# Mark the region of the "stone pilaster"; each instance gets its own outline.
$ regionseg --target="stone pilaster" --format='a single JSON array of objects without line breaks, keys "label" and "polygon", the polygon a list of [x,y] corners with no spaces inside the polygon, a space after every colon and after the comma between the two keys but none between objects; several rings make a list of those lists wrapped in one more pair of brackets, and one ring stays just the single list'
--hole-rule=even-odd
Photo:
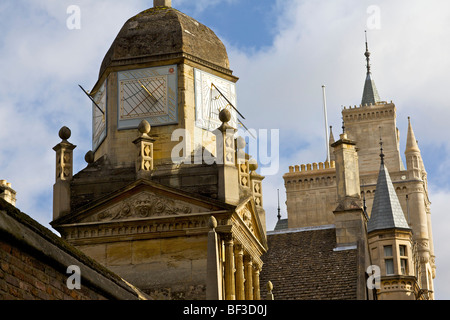
[{"label": "stone pilaster", "polygon": [[260,267],[256,265],[254,265],[253,268],[253,288],[254,286],[253,295],[253,299],[256,300],[260,300]]},{"label": "stone pilaster", "polygon": [[251,256],[245,254],[244,259],[245,280],[245,299],[248,300],[253,300],[253,264]]},{"label": "stone pilaster", "polygon": [[243,260],[244,254],[243,250],[242,245],[236,245],[235,248],[235,252],[236,272],[235,276],[236,294],[236,299],[239,300],[244,300],[245,298],[245,294],[244,285],[245,281],[244,274],[244,264]]},{"label": "stone pilaster", "polygon": [[225,237],[225,296],[226,300],[236,300],[235,287],[235,276],[234,253],[234,243],[231,233]]}]

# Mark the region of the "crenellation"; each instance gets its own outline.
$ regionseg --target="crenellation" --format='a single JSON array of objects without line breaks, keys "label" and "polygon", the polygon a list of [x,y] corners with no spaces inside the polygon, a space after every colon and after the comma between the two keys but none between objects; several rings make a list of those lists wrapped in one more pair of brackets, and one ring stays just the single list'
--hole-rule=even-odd
[{"label": "crenellation", "polygon": [[298,174],[298,173],[305,174],[309,174],[312,172],[317,173],[322,171],[327,172],[330,170],[335,171],[335,162],[333,159],[332,161],[328,161],[316,163],[316,162],[312,163],[290,166],[289,167],[289,172],[286,174],[293,174],[291,173]]}]

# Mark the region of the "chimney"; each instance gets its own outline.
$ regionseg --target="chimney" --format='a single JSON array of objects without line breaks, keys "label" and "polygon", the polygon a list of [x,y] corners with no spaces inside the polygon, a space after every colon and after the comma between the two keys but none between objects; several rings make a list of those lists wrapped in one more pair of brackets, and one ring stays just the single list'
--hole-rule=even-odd
[{"label": "chimney", "polygon": [[0,180],[0,197],[9,203],[15,206],[16,200],[16,192],[15,190],[11,188],[11,183],[9,183],[5,180]]},{"label": "chimney", "polygon": [[366,220],[362,206],[360,195],[360,185],[358,159],[356,147],[356,143],[348,138],[346,133],[340,134],[340,139],[331,145],[334,150],[336,165],[336,174],[337,186],[338,206],[333,212],[335,216],[336,236],[337,247],[342,247],[356,245],[360,239],[362,239],[365,232],[365,226]]}]

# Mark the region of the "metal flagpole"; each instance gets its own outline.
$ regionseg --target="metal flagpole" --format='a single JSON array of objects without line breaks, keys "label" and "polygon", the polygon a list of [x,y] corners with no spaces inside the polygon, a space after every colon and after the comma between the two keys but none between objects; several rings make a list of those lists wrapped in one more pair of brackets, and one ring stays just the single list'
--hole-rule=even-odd
[{"label": "metal flagpole", "polygon": [[329,143],[328,128],[327,113],[326,104],[325,85],[322,85],[323,99],[324,110],[325,128],[326,147],[327,153],[327,157],[326,161],[330,161],[330,148]]}]

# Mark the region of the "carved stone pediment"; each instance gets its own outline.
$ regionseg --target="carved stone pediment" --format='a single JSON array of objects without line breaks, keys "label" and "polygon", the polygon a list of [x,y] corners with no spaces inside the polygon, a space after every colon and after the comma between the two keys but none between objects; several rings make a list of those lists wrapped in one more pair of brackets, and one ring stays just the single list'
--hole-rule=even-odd
[{"label": "carved stone pediment", "polygon": [[199,213],[209,211],[208,209],[182,200],[169,198],[149,191],[143,191],[139,193],[132,195],[105,208],[100,209],[99,211],[87,217],[79,222],[100,222],[126,220],[133,219],[159,217],[184,215],[194,213]]},{"label": "carved stone pediment", "polygon": [[251,197],[236,207],[236,212],[238,216],[239,216],[240,220],[245,227],[249,232],[255,236],[262,245],[266,245],[266,237],[257,211],[255,205],[254,201],[252,197]]}]

